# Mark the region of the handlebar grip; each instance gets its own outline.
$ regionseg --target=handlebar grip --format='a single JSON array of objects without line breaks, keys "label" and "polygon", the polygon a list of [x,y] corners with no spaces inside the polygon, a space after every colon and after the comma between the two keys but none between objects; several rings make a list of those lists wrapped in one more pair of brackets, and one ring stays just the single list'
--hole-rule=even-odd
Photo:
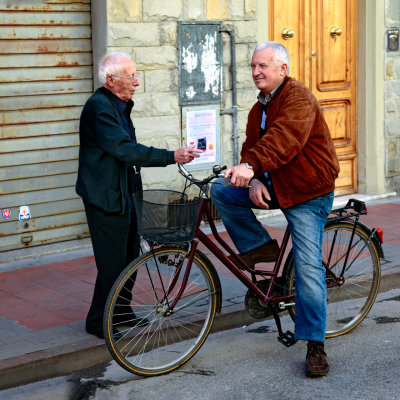
[{"label": "handlebar grip", "polygon": [[183,176],[184,175],[187,178],[192,178],[192,176],[189,172],[183,165],[179,163],[178,166],[179,170]]}]

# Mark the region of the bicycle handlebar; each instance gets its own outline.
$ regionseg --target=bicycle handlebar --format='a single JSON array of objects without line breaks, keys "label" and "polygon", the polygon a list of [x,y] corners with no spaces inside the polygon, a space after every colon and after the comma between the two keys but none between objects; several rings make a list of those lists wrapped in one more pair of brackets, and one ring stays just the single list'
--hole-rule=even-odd
[{"label": "bicycle handlebar", "polygon": [[179,171],[186,179],[195,184],[198,185],[203,186],[201,185],[206,185],[214,179],[218,178],[219,177],[224,177],[223,170],[227,169],[227,167],[226,166],[214,165],[213,168],[213,174],[202,180],[199,180],[193,177],[193,176],[182,164],[178,164],[179,170]]}]

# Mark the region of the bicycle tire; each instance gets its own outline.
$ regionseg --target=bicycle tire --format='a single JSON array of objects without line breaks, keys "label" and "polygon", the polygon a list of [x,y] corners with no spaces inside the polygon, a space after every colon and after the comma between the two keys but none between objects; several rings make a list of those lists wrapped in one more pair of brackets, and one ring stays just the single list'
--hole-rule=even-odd
[{"label": "bicycle tire", "polygon": [[[180,283],[185,272],[189,253],[184,248],[177,246],[169,246],[156,249],[137,258],[123,271],[113,286],[107,301],[104,317],[104,331],[106,344],[112,356],[118,364],[129,372],[144,376],[153,376],[171,372],[188,361],[202,346],[210,331],[217,310],[220,305],[220,286],[218,277],[212,264],[199,251],[195,253],[187,285],[171,314],[167,316],[168,304],[172,303],[181,287]],[[120,321],[124,313],[121,307],[129,306],[128,319],[132,309],[137,318],[146,318],[149,324],[142,326],[126,326],[130,321]],[[174,277],[178,278],[178,282],[169,293]],[[178,268],[180,258],[182,258],[182,268]],[[121,336],[114,334],[116,328]]]},{"label": "bicycle tire", "polygon": [[[348,333],[358,325],[366,317],[375,301],[379,289],[381,272],[377,248],[372,240],[368,241],[369,234],[358,225],[355,230],[351,249],[349,253],[346,270],[343,275],[344,283],[327,289],[327,303],[326,338],[335,337]],[[322,260],[324,265],[329,265],[334,274],[338,274],[343,264],[349,241],[355,224],[347,221],[334,221],[325,225],[322,249]],[[293,254],[291,250],[286,262],[285,271],[285,282],[284,291],[286,295],[294,293],[295,287]],[[295,321],[295,306],[289,306],[288,310],[291,317]],[[327,269],[327,286],[333,282],[333,276]],[[334,236],[336,240],[332,251],[332,245]],[[329,262],[329,253],[331,257]]]}]

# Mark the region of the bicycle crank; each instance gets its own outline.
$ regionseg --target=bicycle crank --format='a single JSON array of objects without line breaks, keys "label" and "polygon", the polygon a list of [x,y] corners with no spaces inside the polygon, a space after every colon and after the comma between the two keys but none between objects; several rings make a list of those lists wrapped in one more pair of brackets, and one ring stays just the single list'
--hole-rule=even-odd
[{"label": "bicycle crank", "polygon": [[295,305],[295,302],[286,303],[284,302],[279,302],[278,306],[281,311],[282,309],[282,311],[287,309],[287,308]]}]

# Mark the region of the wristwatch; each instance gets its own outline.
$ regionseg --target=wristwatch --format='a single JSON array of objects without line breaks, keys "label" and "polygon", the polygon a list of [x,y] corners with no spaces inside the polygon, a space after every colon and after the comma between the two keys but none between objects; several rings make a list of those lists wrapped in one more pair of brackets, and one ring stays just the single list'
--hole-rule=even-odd
[{"label": "wristwatch", "polygon": [[252,165],[246,162],[246,163],[243,164],[249,169],[253,170],[253,169]]}]

